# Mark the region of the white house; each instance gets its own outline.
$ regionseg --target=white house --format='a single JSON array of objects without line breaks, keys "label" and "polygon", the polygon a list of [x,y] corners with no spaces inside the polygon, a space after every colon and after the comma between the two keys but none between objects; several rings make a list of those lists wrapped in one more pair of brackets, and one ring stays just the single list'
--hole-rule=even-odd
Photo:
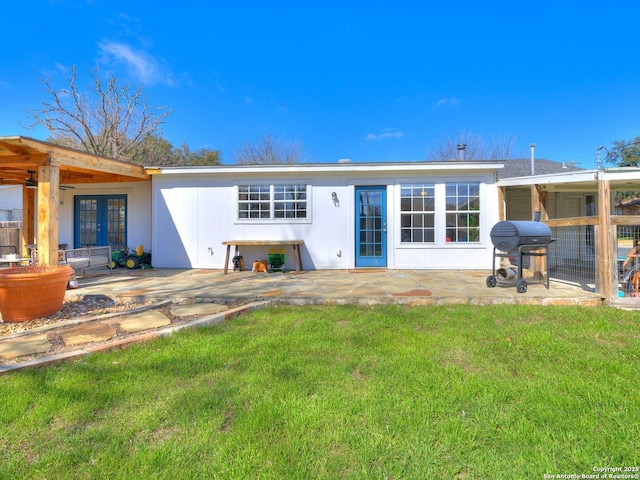
[{"label": "white house", "polygon": [[[479,161],[365,163],[345,162],[318,164],[146,168],[24,137],[0,137],[3,180],[21,186],[23,202],[22,248],[36,242],[42,264],[57,262],[60,243],[72,248],[109,245],[114,250],[142,245],[153,252],[153,266],[183,268],[226,268],[226,241],[270,241],[301,240],[302,269],[390,268],[395,269],[485,269],[491,267],[494,253],[489,230],[500,220],[501,198],[495,174],[503,167],[501,162]],[[249,262],[269,257],[266,246],[242,247],[240,254]],[[287,247],[285,268],[294,267],[293,247]]]},{"label": "white house", "polygon": [[[154,265],[160,267],[191,268],[224,268],[225,248],[222,243],[231,240],[302,240],[302,263],[304,269],[344,269],[373,267],[399,269],[487,269],[492,265],[493,248],[489,234],[491,228],[499,219],[496,173],[503,165],[497,162],[451,162],[374,163],[354,163],[197,167],[167,167],[146,169],[152,178],[152,248]],[[249,262],[267,258],[268,247],[241,247],[240,254]],[[293,249],[285,252],[287,269],[294,267]]]}]

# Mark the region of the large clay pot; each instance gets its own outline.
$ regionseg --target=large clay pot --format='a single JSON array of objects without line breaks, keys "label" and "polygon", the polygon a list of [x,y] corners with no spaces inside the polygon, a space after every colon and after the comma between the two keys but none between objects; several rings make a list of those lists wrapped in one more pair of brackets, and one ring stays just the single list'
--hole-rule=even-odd
[{"label": "large clay pot", "polygon": [[0,270],[0,313],[4,322],[20,322],[53,315],[61,310],[68,281],[73,271],[70,266],[30,266],[28,267],[17,267]]}]

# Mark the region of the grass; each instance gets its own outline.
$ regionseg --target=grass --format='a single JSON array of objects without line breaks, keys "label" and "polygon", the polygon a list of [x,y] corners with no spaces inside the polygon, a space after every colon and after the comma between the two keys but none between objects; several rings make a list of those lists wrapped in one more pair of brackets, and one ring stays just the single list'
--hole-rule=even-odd
[{"label": "grass", "polygon": [[640,452],[640,339],[637,313],[603,308],[504,306],[368,307],[348,306],[277,307],[258,311],[215,327],[181,333],[162,340],[45,369],[16,373],[0,378],[0,478],[258,478],[262,479],[489,478],[543,478],[545,474],[593,474],[593,467],[637,466]]}]

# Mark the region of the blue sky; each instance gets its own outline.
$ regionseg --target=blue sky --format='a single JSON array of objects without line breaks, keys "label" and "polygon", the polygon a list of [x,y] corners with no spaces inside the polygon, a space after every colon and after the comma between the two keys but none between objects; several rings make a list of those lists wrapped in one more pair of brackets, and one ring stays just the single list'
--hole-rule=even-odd
[{"label": "blue sky", "polygon": [[98,65],[133,85],[142,85],[150,105],[170,107],[172,111],[161,133],[176,146],[184,142],[191,148],[221,149],[224,164],[233,162],[233,149],[269,134],[282,141],[300,141],[308,162],[334,162],[343,157],[363,162],[425,160],[425,150],[447,138],[455,138],[462,131],[480,135],[488,142],[503,136],[517,137],[516,149],[528,159],[530,142],[536,143],[536,157],[594,167],[597,146],[640,135],[640,41],[635,24],[640,13],[639,2],[476,2],[375,1],[270,2],[67,0],[26,0],[4,4],[0,36],[0,135],[22,135],[46,139],[44,129],[28,130],[29,114],[48,98],[39,79],[48,76],[54,86],[63,87],[71,66],[77,65],[81,83],[88,85],[86,71]]}]

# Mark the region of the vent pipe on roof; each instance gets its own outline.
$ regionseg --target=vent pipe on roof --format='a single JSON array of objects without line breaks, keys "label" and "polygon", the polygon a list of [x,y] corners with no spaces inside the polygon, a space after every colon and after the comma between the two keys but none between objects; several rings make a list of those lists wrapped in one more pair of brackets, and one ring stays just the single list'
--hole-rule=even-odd
[{"label": "vent pipe on roof", "polygon": [[535,175],[535,144],[533,143],[530,144],[531,152],[531,174],[532,176]]},{"label": "vent pipe on roof", "polygon": [[465,161],[465,156],[466,144],[459,144],[457,145],[458,155],[458,160],[461,161]]}]

